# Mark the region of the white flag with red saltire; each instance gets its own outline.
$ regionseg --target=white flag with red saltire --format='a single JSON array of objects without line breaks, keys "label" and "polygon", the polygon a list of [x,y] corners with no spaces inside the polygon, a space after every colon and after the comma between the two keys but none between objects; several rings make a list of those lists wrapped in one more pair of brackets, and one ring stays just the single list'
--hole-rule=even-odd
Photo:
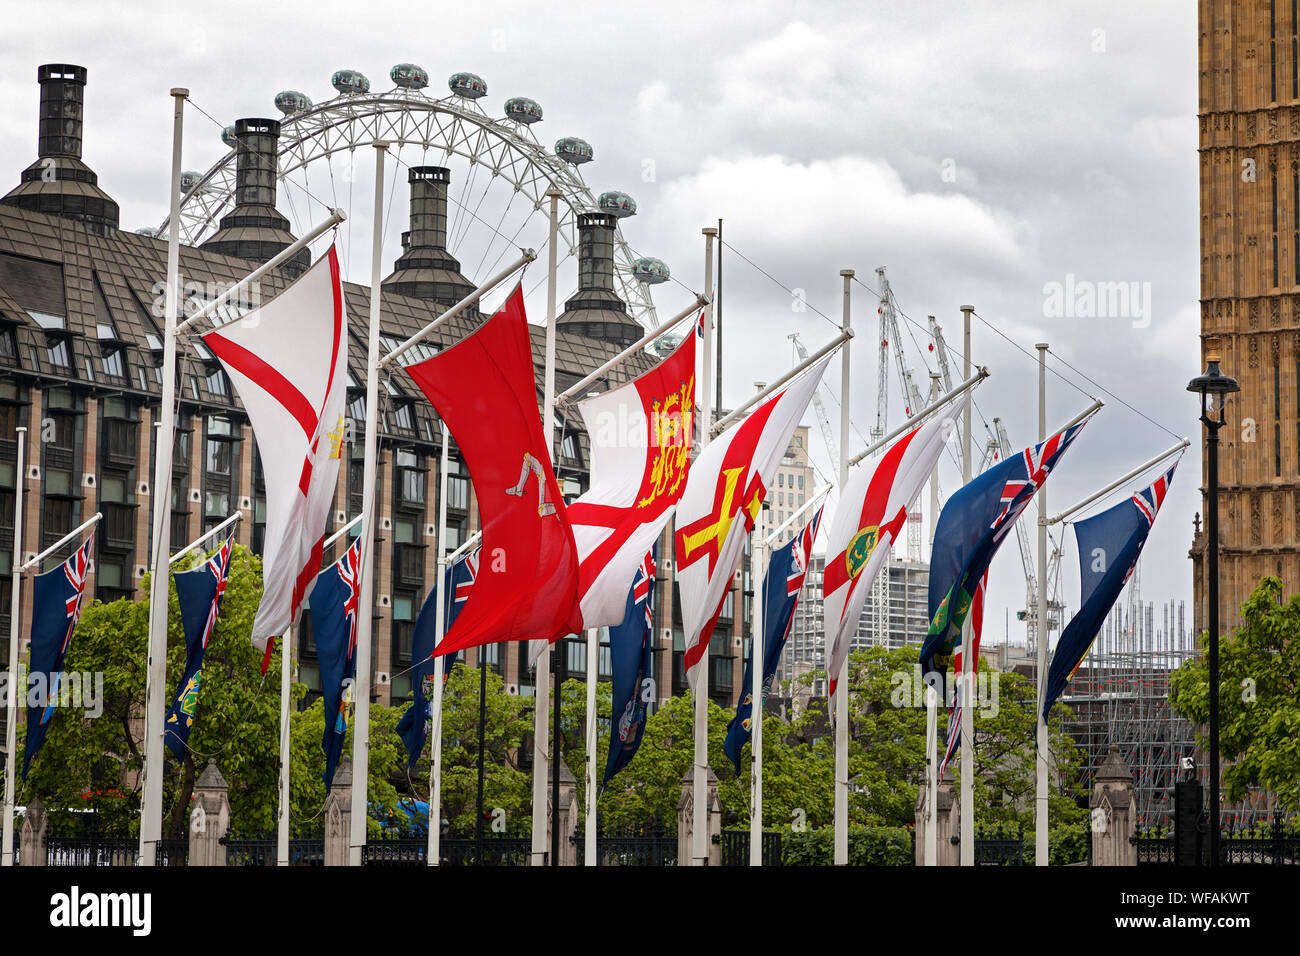
[{"label": "white flag with red saltire", "polygon": [[874,468],[860,465],[849,474],[829,529],[824,582],[825,639],[830,642],[829,693],[834,695],[864,604],[878,573],[888,559],[892,545],[899,540],[910,508],[931,474],[965,404],[965,399],[898,438],[886,451]]},{"label": "white flag with red saltire", "polygon": [[204,344],[221,361],[250,418],[265,478],[266,504],[265,546],[262,558],[263,592],[252,630],[252,642],[269,657],[273,640],[295,622],[320,570],[324,533],[333,503],[343,438],[346,392],[347,327],[336,252],[333,246],[280,295],[240,319],[203,335]]},{"label": "white flag with red saltire", "polygon": [[829,362],[829,356],[712,441],[692,464],[685,491],[677,507],[674,547],[685,643],[684,663],[691,688],[697,685],[699,662],[706,656],[713,625],[739,563],[746,536],[752,528],[782,458]]}]

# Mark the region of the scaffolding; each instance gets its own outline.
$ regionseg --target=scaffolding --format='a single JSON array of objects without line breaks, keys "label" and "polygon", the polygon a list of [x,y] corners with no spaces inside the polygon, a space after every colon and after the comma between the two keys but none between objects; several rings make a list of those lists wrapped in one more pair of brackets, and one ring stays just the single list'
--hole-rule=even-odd
[{"label": "scaffolding", "polygon": [[[1072,709],[1074,716],[1063,725],[1085,751],[1083,792],[1091,792],[1096,772],[1114,743],[1134,775],[1138,830],[1173,826],[1174,782],[1188,777],[1184,762],[1189,759],[1201,784],[1208,784],[1208,757],[1195,746],[1195,725],[1173,713],[1168,697],[1171,673],[1200,652],[1186,626],[1185,601],[1162,603],[1158,627],[1155,605],[1140,598],[1140,562],[1126,590],[1105,620],[1093,646],[1060,701]],[[1224,807],[1224,825],[1251,826],[1268,816],[1272,808],[1266,792],[1252,791],[1241,803]]]}]

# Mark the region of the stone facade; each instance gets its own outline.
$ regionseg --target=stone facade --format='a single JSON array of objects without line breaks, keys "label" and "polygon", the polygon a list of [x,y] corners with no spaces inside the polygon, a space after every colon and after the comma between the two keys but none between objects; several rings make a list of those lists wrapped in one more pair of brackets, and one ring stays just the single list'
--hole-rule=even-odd
[{"label": "stone facade", "polygon": [[[1240,622],[1240,605],[1263,575],[1279,575],[1292,591],[1300,580],[1300,351],[1300,15],[1294,5],[1263,0],[1199,0],[1199,85],[1201,332],[1221,336],[1222,370],[1240,381],[1241,389],[1225,406],[1227,425],[1220,433],[1221,620],[1225,631]],[[1203,522],[1198,519],[1191,551],[1195,574],[1193,626],[1198,633],[1207,625]]]}]

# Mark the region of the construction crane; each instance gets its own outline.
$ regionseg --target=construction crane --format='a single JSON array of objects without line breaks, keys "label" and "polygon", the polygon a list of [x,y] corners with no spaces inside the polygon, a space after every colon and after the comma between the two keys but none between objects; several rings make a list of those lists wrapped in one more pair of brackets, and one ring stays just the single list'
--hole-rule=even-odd
[{"label": "construction crane", "polygon": [[[812,399],[831,461],[832,474],[839,475],[840,451],[836,437],[818,390],[815,390]],[[793,344],[800,361],[807,361],[808,353],[800,341],[798,331],[787,335]]]},{"label": "construction crane", "polygon": [[[1036,575],[1034,551],[1031,545],[1028,529],[1023,521],[1017,520],[1015,527],[1026,583],[1026,609],[1017,613],[1017,618],[1026,623],[1029,650],[1036,650],[1038,634],[1037,609],[1037,592],[1038,584]],[[1014,453],[1005,426],[1000,418],[994,418],[993,423],[996,434],[996,442],[1003,460]],[[1047,581],[1055,579],[1062,551],[1053,537],[1050,542]],[[1059,603],[1049,599],[1047,629],[1049,636],[1052,628],[1053,612],[1059,614],[1062,609]]]}]

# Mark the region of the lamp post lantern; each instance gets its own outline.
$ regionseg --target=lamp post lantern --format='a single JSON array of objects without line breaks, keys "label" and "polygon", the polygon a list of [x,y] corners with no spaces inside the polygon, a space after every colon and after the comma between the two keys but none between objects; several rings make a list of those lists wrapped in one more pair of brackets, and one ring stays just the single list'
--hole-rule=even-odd
[{"label": "lamp post lantern", "polygon": [[1219,735],[1219,658],[1218,497],[1218,474],[1219,430],[1225,425],[1224,400],[1227,395],[1240,390],[1238,382],[1220,371],[1219,338],[1208,335],[1205,341],[1207,370],[1188,384],[1187,390],[1201,396],[1201,422],[1207,430],[1207,620],[1209,637],[1208,656],[1209,681],[1210,789],[1209,865],[1216,868],[1219,864],[1220,826]]}]

